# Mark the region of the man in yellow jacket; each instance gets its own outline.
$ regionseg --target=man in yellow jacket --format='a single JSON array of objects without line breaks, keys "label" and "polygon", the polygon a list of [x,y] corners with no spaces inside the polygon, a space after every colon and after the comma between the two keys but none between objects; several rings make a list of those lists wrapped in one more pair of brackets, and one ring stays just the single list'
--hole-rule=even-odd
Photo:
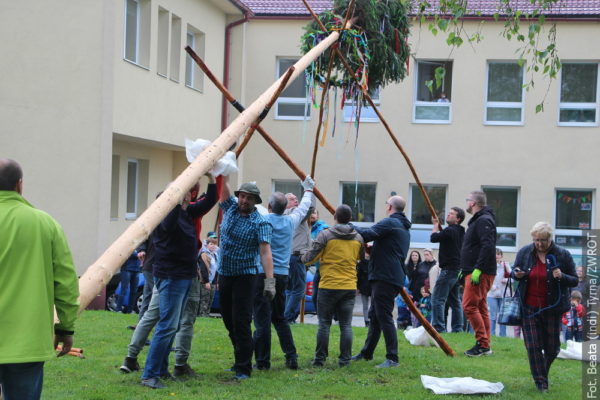
[{"label": "man in yellow jacket", "polygon": [[352,217],[352,211],[349,206],[343,204],[338,207],[334,215],[335,226],[320,232],[309,251],[302,256],[302,263],[307,264],[312,264],[320,260],[320,269],[319,295],[317,301],[317,314],[319,322],[317,334],[317,342],[313,366],[324,366],[328,353],[329,336],[333,315],[336,314],[339,320],[340,334],[340,355],[338,359],[338,365],[342,367],[350,364],[352,345],[352,318],[357,286],[356,264],[364,255],[363,239],[349,223]]},{"label": "man in yellow jacket", "polygon": [[[18,163],[12,160],[0,158],[0,383],[5,400],[20,399],[40,399],[42,388],[44,362],[55,356],[55,346],[62,342],[63,347],[58,357],[68,353],[73,345],[74,324],[78,310],[78,280],[67,241],[59,224],[45,212],[36,209],[21,196],[23,186],[22,171]],[[60,321],[54,325],[54,305]]]}]

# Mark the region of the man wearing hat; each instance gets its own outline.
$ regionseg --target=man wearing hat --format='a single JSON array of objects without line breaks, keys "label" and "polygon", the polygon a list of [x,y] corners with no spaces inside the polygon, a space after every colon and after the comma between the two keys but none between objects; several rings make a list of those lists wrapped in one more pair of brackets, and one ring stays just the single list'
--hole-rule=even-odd
[{"label": "man wearing hat", "polygon": [[259,255],[265,275],[263,294],[271,300],[275,294],[275,282],[270,244],[272,235],[272,226],[257,210],[255,205],[262,203],[259,190],[256,184],[252,182],[242,184],[238,191],[234,191],[235,197],[231,196],[227,176],[221,190],[219,205],[223,212],[223,220],[220,228],[221,238],[219,269],[219,284],[221,313],[234,349],[235,362],[232,369],[236,379],[240,380],[249,378],[252,370],[253,341],[251,331],[254,291],[257,280]]}]

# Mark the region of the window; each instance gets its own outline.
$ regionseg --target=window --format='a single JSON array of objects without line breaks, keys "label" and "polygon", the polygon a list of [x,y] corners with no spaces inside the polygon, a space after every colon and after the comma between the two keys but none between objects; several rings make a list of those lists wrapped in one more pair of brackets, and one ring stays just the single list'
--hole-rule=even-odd
[{"label": "window", "polygon": [[376,183],[341,182],[341,195],[342,193],[341,203],[349,205],[352,209],[352,220],[355,222],[361,222],[370,223],[374,222],[375,214]]},{"label": "window", "polygon": [[452,69],[453,65],[452,61],[417,61],[416,85],[413,118],[413,122],[422,123],[449,123],[451,119]]},{"label": "window", "polygon": [[483,187],[486,196],[488,205],[493,209],[496,216],[497,233],[496,246],[501,248],[504,251],[515,251],[516,249],[518,240],[517,235],[518,231],[517,227],[518,217],[518,204],[519,188],[514,188]]},{"label": "window", "polygon": [[120,164],[120,157],[117,155],[113,155],[112,158],[111,183],[111,194],[110,219],[118,219],[119,199],[119,186]]},{"label": "window", "polygon": [[127,175],[127,187],[126,210],[126,219],[133,219],[137,217],[138,188],[138,160],[128,160]]},{"label": "window", "polygon": [[[374,109],[367,102],[367,105],[363,105],[360,110],[360,122],[379,122],[379,118],[376,113]],[[343,111],[344,115],[344,122],[354,122],[358,111],[356,105],[356,101],[351,100],[347,100],[344,105]],[[371,97],[377,108],[380,106],[380,90],[377,90]]]},{"label": "window", "polygon": [[299,202],[301,200],[303,193],[303,188],[298,180],[273,180],[273,191],[281,192],[285,194],[292,193],[297,196]]},{"label": "window", "polygon": [[559,245],[567,248],[571,250],[581,250],[583,243],[582,234],[581,230],[592,229],[593,213],[594,208],[593,203],[593,191],[582,189],[556,189],[556,196],[555,235],[555,242]]},{"label": "window", "polygon": [[129,61],[142,66],[147,66],[149,62],[149,56],[150,48],[149,44],[150,34],[150,0],[125,0],[124,58]]},{"label": "window", "polygon": [[169,12],[159,6],[158,17],[158,24],[157,47],[157,73],[163,77],[167,77],[168,70],[169,56]]},{"label": "window", "polygon": [[[415,184],[411,184],[410,189],[410,209],[409,213],[412,224],[411,229],[411,247],[433,247],[437,248],[438,244],[431,244],[430,237],[433,226],[431,222],[431,215],[419,187]],[[447,187],[443,185],[432,185],[424,184],[424,188],[433,206],[440,223],[444,224],[446,213],[446,191]]]},{"label": "window", "polygon": [[524,68],[516,62],[488,62],[487,91],[485,115],[485,123],[492,125],[522,125],[524,117],[523,108],[524,87],[523,89]]},{"label": "window", "polygon": [[563,63],[561,70],[560,102],[559,107],[559,125],[570,126],[597,126],[600,109],[598,71],[599,67],[599,63]]},{"label": "window", "polygon": [[[293,80],[285,90],[281,94],[276,103],[275,119],[300,120],[310,117],[310,105],[306,95],[305,81],[304,74],[300,74],[297,78]],[[289,68],[297,62],[297,59],[283,58],[277,58],[277,78],[281,77]]]},{"label": "window", "polygon": [[171,14],[171,37],[170,60],[170,67],[169,76],[172,81],[179,82],[180,72],[180,54],[182,46],[181,45],[181,24],[181,20],[178,16]]},{"label": "window", "polygon": [[[203,90],[203,73],[190,56],[186,52],[186,71],[185,82],[186,86],[201,91]],[[189,25],[186,37],[187,45],[195,51],[200,58],[204,58],[205,43],[205,35]]]}]

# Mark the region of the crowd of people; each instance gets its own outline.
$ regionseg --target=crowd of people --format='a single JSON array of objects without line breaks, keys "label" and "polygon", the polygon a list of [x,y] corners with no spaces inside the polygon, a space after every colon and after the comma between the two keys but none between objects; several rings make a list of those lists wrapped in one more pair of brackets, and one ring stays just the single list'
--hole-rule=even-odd
[{"label": "crowd of people", "polygon": [[[471,215],[466,231],[462,225],[467,214],[461,207],[452,207],[445,219],[445,228],[434,216],[430,242],[439,244],[438,261],[431,249],[409,251],[411,223],[404,213],[406,201],[396,194],[385,201],[385,217],[368,228],[352,225],[352,208],[344,204],[337,207],[330,227],[320,220],[315,208],[314,180],[308,176],[302,183],[304,193],[300,202],[294,194],[275,192],[268,197],[267,213],[258,212],[262,199],[259,187],[250,181],[232,193],[226,176],[215,179],[208,173],[209,183],[204,194],[199,195],[199,186],[193,187],[151,233],[146,243],[132,254],[121,270],[122,285],[134,288],[140,271],[146,278],[142,306],[121,369],[125,374],[141,370],[138,357],[154,328],[141,378],[141,385],[155,389],[165,388],[165,379],[198,376],[188,362],[191,353],[196,317],[208,315],[216,288],[219,292],[222,319],[231,341],[234,363],[229,369],[237,381],[251,378],[253,369],[271,369],[271,324],[276,330],[287,369],[298,369],[298,355],[290,325],[296,321],[306,285],[306,266],[316,266],[313,297],[318,319],[313,367],[325,366],[329,353],[329,338],[332,322],[337,319],[340,331],[339,367],[355,362],[372,360],[382,334],[385,342],[385,359],[376,368],[399,367],[397,328],[416,327],[421,321],[410,317],[408,306],[398,294],[405,287],[417,309],[439,333],[473,331],[476,345],[464,352],[469,357],[492,355],[492,334],[506,335],[505,326],[497,324],[500,305],[505,289],[514,279],[523,315],[522,333],[534,382],[539,391],[548,391],[548,371],[559,350],[561,330],[565,330],[568,339],[581,340],[584,309],[581,303],[582,273],[576,270],[570,253],[553,242],[551,225],[540,221],[531,229],[532,243],[519,250],[512,267],[504,261],[502,251],[496,248],[495,216],[482,190],[468,193],[465,211]],[[19,305],[23,282],[48,293],[25,311],[0,304],[3,318],[11,323],[8,340],[0,341],[0,380],[6,400],[40,397],[44,362],[53,355],[52,348],[62,342],[61,356],[72,348],[78,294],[77,279],[70,252],[60,226],[50,217],[27,203],[22,196],[22,172],[17,162],[0,158],[0,218],[3,228],[0,244],[0,265],[21,265],[18,291],[12,286],[4,268],[0,268],[0,292],[13,293]],[[368,334],[360,352],[352,356],[353,341],[352,316],[357,293],[361,295]],[[217,203],[223,215],[218,233],[211,232],[201,240],[201,218]],[[124,289],[117,303],[123,312],[130,312],[134,305],[126,299]],[[173,375],[169,369],[169,354],[174,350]],[[54,305],[61,322],[55,325],[52,317]],[[394,305],[398,306],[397,322],[393,318]],[[55,331],[54,343],[45,332]],[[19,329],[26,324],[40,329]],[[28,252],[18,251],[27,242]]]}]

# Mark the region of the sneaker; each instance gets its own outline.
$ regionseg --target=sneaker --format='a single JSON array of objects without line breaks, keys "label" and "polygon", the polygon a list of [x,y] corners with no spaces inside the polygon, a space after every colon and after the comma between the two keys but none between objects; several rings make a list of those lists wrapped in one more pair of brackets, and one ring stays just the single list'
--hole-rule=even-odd
[{"label": "sneaker", "polygon": [[316,359],[312,361],[311,364],[314,367],[324,367],[324,361],[318,360],[317,361]]},{"label": "sneaker", "polygon": [[173,376],[176,378],[180,378],[185,377],[194,378],[199,376],[190,366],[190,365],[186,363],[187,364],[181,365],[175,365],[173,372]]},{"label": "sneaker", "polygon": [[141,381],[141,385],[144,386],[148,387],[152,389],[162,389],[166,387],[160,380],[161,379],[154,377],[156,378],[142,379]]},{"label": "sneaker", "polygon": [[476,357],[483,356],[481,355],[487,356],[492,354],[492,350],[489,348],[485,348],[480,346],[479,342],[477,342],[472,348],[464,352],[464,354],[470,357]]},{"label": "sneaker", "polygon": [[399,363],[398,362],[387,359],[384,362],[376,366],[376,368],[387,368],[398,367],[399,365]]},{"label": "sneaker", "polygon": [[287,368],[293,370],[297,370],[298,368],[298,363],[296,358],[289,358],[291,359],[286,359],[286,363],[285,364]]},{"label": "sneaker", "polygon": [[351,357],[351,361],[356,361],[363,360],[368,361],[372,359],[372,358],[365,357],[362,352],[357,354],[356,355]]},{"label": "sneaker", "polygon": [[137,360],[137,358],[129,357],[125,357],[123,364],[119,369],[124,373],[129,373],[140,370],[140,366]]},{"label": "sneaker", "polygon": [[249,375],[241,373],[236,373],[234,377],[233,378],[234,380],[239,381],[249,379],[250,377]]}]

